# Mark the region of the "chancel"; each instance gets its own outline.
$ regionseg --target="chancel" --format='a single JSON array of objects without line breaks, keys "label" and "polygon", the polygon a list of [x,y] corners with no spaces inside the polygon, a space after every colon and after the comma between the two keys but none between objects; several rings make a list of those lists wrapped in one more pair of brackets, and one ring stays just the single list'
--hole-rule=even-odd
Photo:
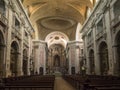
[{"label": "chancel", "polygon": [[120,0],[0,0],[0,90],[120,90]]}]

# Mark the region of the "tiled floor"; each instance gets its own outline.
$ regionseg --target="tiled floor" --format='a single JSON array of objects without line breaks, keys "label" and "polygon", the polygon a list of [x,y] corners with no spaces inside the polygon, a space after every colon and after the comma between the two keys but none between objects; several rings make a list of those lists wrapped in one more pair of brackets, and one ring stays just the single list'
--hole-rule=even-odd
[{"label": "tiled floor", "polygon": [[56,77],[55,80],[55,85],[54,90],[77,90],[73,87],[61,77]]}]

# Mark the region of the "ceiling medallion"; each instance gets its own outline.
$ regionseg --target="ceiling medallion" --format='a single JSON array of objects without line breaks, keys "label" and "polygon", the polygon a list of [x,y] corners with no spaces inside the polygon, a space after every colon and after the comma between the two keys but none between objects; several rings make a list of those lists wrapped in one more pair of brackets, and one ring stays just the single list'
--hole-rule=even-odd
[{"label": "ceiling medallion", "polygon": [[66,18],[60,17],[47,17],[45,18],[44,18],[40,20],[40,24],[45,28],[51,30],[63,30],[68,29],[75,25],[76,23],[74,20]]}]

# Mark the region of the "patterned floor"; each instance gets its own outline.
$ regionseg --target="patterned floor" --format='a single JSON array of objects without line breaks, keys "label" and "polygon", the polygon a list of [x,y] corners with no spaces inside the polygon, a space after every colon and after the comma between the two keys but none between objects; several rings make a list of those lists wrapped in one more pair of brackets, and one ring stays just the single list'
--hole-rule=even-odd
[{"label": "patterned floor", "polygon": [[54,90],[77,90],[73,87],[61,77],[56,77],[55,80],[55,85]]}]

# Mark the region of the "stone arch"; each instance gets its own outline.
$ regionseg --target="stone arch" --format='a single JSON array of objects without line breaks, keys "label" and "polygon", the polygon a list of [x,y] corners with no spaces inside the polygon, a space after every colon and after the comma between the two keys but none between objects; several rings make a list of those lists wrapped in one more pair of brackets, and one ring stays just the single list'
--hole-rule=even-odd
[{"label": "stone arch", "polygon": [[92,49],[90,49],[89,54],[89,59],[90,71],[91,74],[95,74],[95,67],[94,54],[94,50]]},{"label": "stone arch", "polygon": [[3,33],[0,31],[0,76],[2,77],[4,73],[3,74],[4,70],[3,72],[4,68],[3,70],[4,66],[3,67],[4,64],[4,59],[5,47],[4,49],[5,45],[5,41]]},{"label": "stone arch", "polygon": [[108,52],[108,47],[106,42],[102,41],[99,45],[98,51],[99,49],[99,55],[100,65],[100,69],[101,75],[107,75],[108,74],[109,66]]},{"label": "stone arch", "polygon": [[15,41],[14,40],[11,44],[11,48],[10,59],[10,67],[11,75],[13,76],[17,76],[18,72],[18,66],[19,60],[18,62],[19,58],[19,44]]},{"label": "stone arch", "polygon": [[64,46],[64,48],[66,48],[67,42],[68,40],[69,42],[69,40],[68,36],[61,32],[57,31],[56,31],[54,32],[53,32],[49,34],[46,36],[45,41],[46,41],[48,45],[48,49],[51,45],[58,44],[60,44]]},{"label": "stone arch", "polygon": [[28,69],[27,71],[28,65],[28,55],[27,51],[28,53],[27,49],[24,49],[23,52],[23,62],[22,67],[23,71],[23,75],[27,75],[27,73]]},{"label": "stone arch", "polygon": [[63,53],[65,48],[63,48],[65,47],[60,44],[53,44],[55,45],[51,45],[49,48],[49,52],[47,65],[50,66],[52,71],[57,72],[57,71],[62,72],[63,66],[64,68],[65,60],[65,55]]}]

